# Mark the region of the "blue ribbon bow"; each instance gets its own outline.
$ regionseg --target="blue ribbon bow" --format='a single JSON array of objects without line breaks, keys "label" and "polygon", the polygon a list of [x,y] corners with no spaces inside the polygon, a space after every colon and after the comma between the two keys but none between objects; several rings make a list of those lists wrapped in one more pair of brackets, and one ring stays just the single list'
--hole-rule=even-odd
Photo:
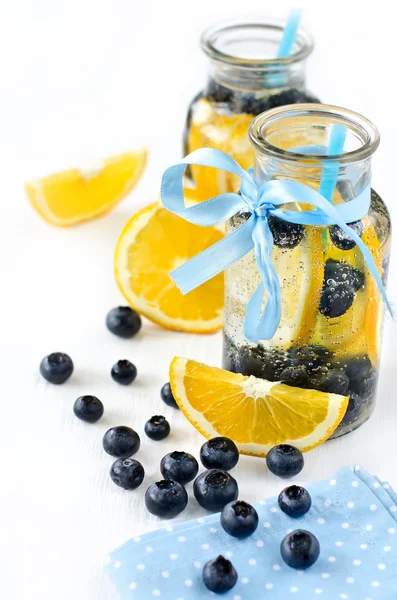
[{"label": "blue ribbon bow", "polygon": [[[219,150],[203,148],[193,152],[164,172],[161,187],[161,201],[167,209],[191,223],[203,226],[212,226],[225,221],[243,209],[252,213],[249,219],[244,224],[227,236],[174,270],[170,275],[184,295],[226,269],[254,248],[256,260],[261,282],[248,302],[244,324],[244,334],[247,340],[255,343],[273,338],[281,319],[281,292],[280,283],[272,261],[273,238],[268,222],[268,216],[274,216],[292,223],[316,226],[338,225],[359,247],[371,273],[375,279],[391,315],[392,309],[380,276],[371,253],[356,232],[347,225],[366,216],[370,205],[370,182],[358,196],[346,203],[334,206],[320,193],[301,183],[289,180],[270,180],[260,184],[254,178],[252,168],[246,171],[231,157]],[[189,207],[184,205],[183,178],[187,164],[217,168],[241,177],[240,195],[235,193],[225,193]],[[292,211],[277,207],[288,203],[312,205],[314,209],[307,211]],[[318,147],[299,148],[300,152],[320,153]],[[263,295],[266,289],[267,299],[262,312]]]}]

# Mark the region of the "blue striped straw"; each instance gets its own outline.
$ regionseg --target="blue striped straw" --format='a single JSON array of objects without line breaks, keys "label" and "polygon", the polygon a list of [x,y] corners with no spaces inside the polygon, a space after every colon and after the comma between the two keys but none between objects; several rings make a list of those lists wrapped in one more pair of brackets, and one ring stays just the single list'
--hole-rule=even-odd
[{"label": "blue striped straw", "polygon": [[279,58],[286,57],[291,53],[295,40],[299,26],[302,14],[302,11],[298,9],[293,9],[290,13],[285,26],[278,50],[276,57]]},{"label": "blue striped straw", "polygon": [[[338,180],[339,168],[339,164],[336,162],[325,163],[323,167],[323,172],[320,184],[319,191],[329,202],[332,202],[333,193]],[[347,134],[347,128],[345,125],[337,124],[332,126],[327,152],[327,156],[334,156],[342,154]]]}]

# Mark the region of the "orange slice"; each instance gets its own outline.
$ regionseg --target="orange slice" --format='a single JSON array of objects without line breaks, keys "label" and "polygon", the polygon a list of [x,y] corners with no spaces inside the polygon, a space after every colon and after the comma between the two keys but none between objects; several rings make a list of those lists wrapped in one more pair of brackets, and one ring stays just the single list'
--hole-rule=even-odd
[{"label": "orange slice", "polygon": [[99,216],[107,212],[128,194],[140,178],[146,164],[147,150],[142,148],[106,159],[96,167],[91,169],[73,169],[60,172],[40,179],[27,182],[25,186],[28,197],[35,210],[49,223],[59,226],[70,226]]},{"label": "orange slice", "polygon": [[264,457],[272,447],[281,443],[291,444],[305,452],[323,443],[335,430],[344,416],[348,403],[347,397],[317,391],[291,387],[279,382],[271,382],[251,376],[249,377],[233,373],[184,358],[175,357],[170,366],[170,381],[174,397],[183,413],[193,426],[207,438],[218,436],[227,436],[236,443],[241,453]]},{"label": "orange slice", "polygon": [[[152,321],[169,329],[199,333],[213,332],[221,328],[223,323],[224,283],[223,272],[184,296],[178,289],[168,274],[178,266],[223,238],[223,232],[217,227],[202,227],[188,223],[179,217],[169,212],[157,202],[136,213],[127,223],[118,241],[115,256],[115,276],[119,287],[129,304]],[[201,199],[201,194],[194,190],[185,189],[185,199],[189,202],[196,202]]]}]

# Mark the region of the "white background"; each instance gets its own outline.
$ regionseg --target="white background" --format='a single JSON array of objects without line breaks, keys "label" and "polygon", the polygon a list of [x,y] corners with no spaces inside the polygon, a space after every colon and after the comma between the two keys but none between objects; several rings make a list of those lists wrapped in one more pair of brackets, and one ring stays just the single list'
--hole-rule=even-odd
[{"label": "white background", "polygon": [[[114,338],[103,325],[107,310],[122,301],[113,279],[112,258],[119,231],[133,211],[157,198],[162,170],[180,157],[181,135],[186,106],[205,80],[206,62],[197,42],[202,28],[225,17],[268,14],[273,3],[246,0],[240,3],[223,0],[178,1],[122,0],[3,0],[0,11],[1,90],[0,94],[1,226],[1,392],[0,597],[6,600],[112,600],[117,597],[102,572],[107,553],[133,535],[157,525],[142,505],[144,487],[130,494],[114,486],[107,475],[112,461],[101,449],[101,437],[108,427],[126,423],[141,432],[146,419],[159,412],[169,416],[173,432],[168,441],[156,444],[144,439],[139,456],[147,471],[146,485],[158,479],[158,462],[163,454],[177,448],[197,453],[202,440],[177,412],[164,406],[159,399],[160,386],[167,380],[168,364],[174,355],[183,355],[220,365],[221,336],[203,337],[165,332],[145,321],[140,335],[130,342]],[[395,24],[389,1],[302,1],[306,26],[315,34],[316,50],[308,65],[308,87],[325,101],[355,109],[372,119],[381,130],[382,141],[374,162],[374,186],[395,214],[395,173],[396,167]],[[150,148],[150,162],[140,186],[112,213],[97,221],[66,231],[46,225],[30,208],[24,196],[22,181],[68,167],[89,165],[106,156],[143,144]],[[396,328],[388,319],[378,406],[372,420],[357,432],[309,453],[300,482],[331,476],[338,467],[357,462],[397,485],[395,448],[397,409],[395,385]],[[253,500],[279,492],[282,484],[266,472],[263,460],[243,458],[236,472],[243,498]],[[75,374],[65,386],[51,387],[39,377],[38,364],[44,355],[57,350],[68,352],[75,362]],[[73,418],[72,401],[80,394],[95,394],[103,400],[107,414],[97,425],[86,425]],[[118,358],[129,358],[138,366],[139,378],[127,390],[110,380],[109,369]],[[290,2],[277,0],[275,18],[287,15]],[[396,301],[395,260],[391,267],[389,292]],[[193,501],[182,517],[186,518],[199,513]]]}]

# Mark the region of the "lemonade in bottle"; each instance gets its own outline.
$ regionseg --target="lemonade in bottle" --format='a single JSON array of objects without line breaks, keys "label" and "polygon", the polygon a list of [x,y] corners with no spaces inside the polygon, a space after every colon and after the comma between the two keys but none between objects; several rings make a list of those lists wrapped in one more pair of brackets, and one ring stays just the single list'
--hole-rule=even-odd
[{"label": "lemonade in bottle", "polygon": [[[358,245],[338,225],[320,226],[296,224],[271,216],[268,221],[274,240],[272,259],[280,281],[282,314],[280,324],[272,339],[253,344],[245,339],[243,328],[247,303],[260,282],[260,278],[253,250],[226,270],[224,345],[223,367],[228,370],[300,387],[349,396],[349,404],[345,415],[334,436],[342,435],[355,429],[368,419],[374,407],[379,368],[384,308],[381,292]],[[319,104],[303,104],[273,109],[256,117],[251,124],[249,135],[255,157],[254,165],[256,181],[289,180],[300,182],[323,194],[322,183],[327,169],[334,169],[335,181],[328,199],[334,205],[348,203],[371,187],[371,158],[379,143],[379,132],[367,119],[348,110]],[[349,224],[369,250],[382,279],[386,284],[391,238],[390,217],[385,204],[375,191],[371,190],[369,213],[360,220]],[[347,130],[343,154],[329,157],[326,152],[331,130],[337,123]],[[245,223],[251,213],[241,212],[229,220],[228,234]],[[302,147],[315,147],[312,154],[303,153]],[[302,206],[290,204],[288,210],[302,210]]]},{"label": "lemonade in bottle", "polygon": [[[313,50],[312,38],[300,27],[294,38],[291,51],[287,56],[276,58],[284,30],[284,25],[262,21],[237,21],[224,23],[208,28],[203,35],[200,43],[210,62],[209,76],[206,86],[193,100],[188,111],[184,135],[184,156],[201,147],[220,149],[232,156],[245,170],[253,164],[254,152],[248,137],[248,129],[253,117],[267,110],[283,105],[318,101],[316,97],[306,90],[305,73],[306,60]],[[212,195],[239,190],[239,181],[236,176],[198,165],[191,167],[188,174],[195,185]]]}]

